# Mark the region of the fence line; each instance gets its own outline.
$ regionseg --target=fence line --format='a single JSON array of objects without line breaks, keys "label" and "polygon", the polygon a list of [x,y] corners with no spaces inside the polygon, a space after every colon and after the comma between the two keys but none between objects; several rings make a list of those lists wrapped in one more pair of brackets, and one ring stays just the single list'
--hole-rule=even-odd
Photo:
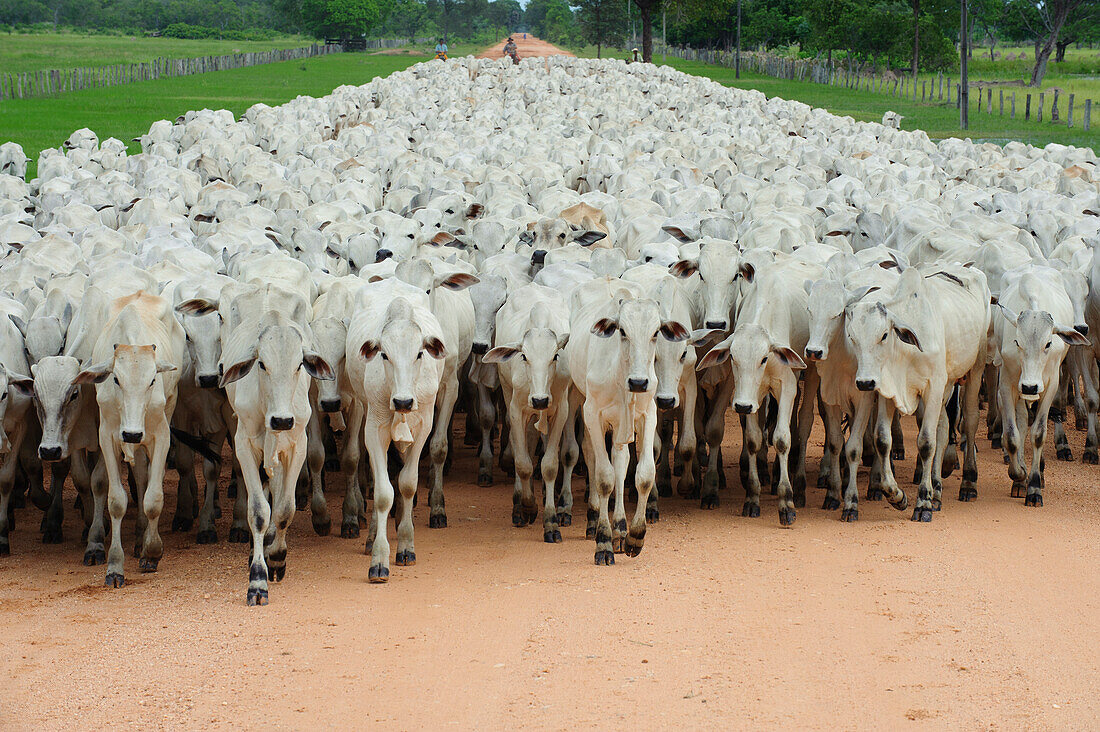
[{"label": "fence line", "polygon": [[[910,75],[878,74],[863,67],[840,66],[815,59],[795,59],[768,53],[741,51],[741,66],[743,70],[782,79],[824,84],[840,88],[870,91],[914,102],[953,104],[958,109],[960,84],[939,73],[934,80],[921,79],[919,85]],[[969,83],[972,111],[1005,116],[1004,99],[1008,97],[1011,118],[1016,119],[1016,90],[1006,94],[1006,86],[979,81]],[[1060,90],[1053,90],[1053,99],[1048,101],[1045,92],[1027,91],[1028,87],[1009,87],[1024,93],[1024,121],[1031,121],[1033,109],[1036,122],[1042,122],[1046,106],[1048,123],[1060,124],[1059,103]],[[655,48],[654,55],[665,54],[682,59],[733,68],[736,62],[734,52],[711,49],[671,47]],[[1082,130],[1091,130],[1092,99],[1085,99],[1079,124]],[[1075,95],[1069,94],[1066,127],[1075,127],[1074,113]],[[995,86],[998,90],[998,104],[994,106],[993,97]]]},{"label": "fence line", "polygon": [[65,92],[113,86],[135,82],[190,75],[321,56],[343,51],[339,45],[325,44],[314,44],[307,47],[178,59],[158,58],[153,61],[106,66],[43,70],[19,73],[0,74],[0,100],[55,96]]}]

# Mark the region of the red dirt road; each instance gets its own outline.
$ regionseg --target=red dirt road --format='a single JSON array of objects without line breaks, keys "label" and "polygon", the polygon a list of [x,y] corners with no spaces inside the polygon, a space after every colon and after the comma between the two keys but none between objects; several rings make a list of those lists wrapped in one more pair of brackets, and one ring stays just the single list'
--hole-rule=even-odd
[{"label": "red dirt road", "polygon": [[[859,523],[845,524],[820,509],[823,493],[813,488],[792,530],[778,526],[775,498],[764,493],[762,518],[743,519],[735,464],[719,510],[702,513],[695,502],[662,498],[660,522],[650,528],[643,554],[608,567],[593,566],[594,543],[584,539],[583,479],[574,483],[576,521],[556,547],[543,544],[541,522],[521,530],[510,527],[511,486],[498,471],[496,486],[478,489],[473,451],[456,438],[459,455],[446,487],[450,528],[428,530],[425,499],[415,511],[417,566],[393,567],[389,585],[368,585],[363,541],[314,536],[305,512],[292,525],[287,579],[272,587],[269,607],[245,607],[247,545],[225,543],[230,511],[217,523],[222,544],[198,547],[192,534],[170,534],[171,510],[164,514],[165,552],[158,574],[142,576],[129,556],[124,589],[105,589],[103,567],[83,568],[80,529],[68,495],[64,545],[39,544],[37,509],[20,510],[10,557],[0,558],[0,728],[32,730],[102,727],[315,729],[388,723],[399,728],[454,727],[557,729],[631,724],[633,728],[770,727],[828,729],[932,727],[957,729],[1088,728],[1100,717],[1100,594],[1097,467],[1048,461],[1044,509],[1030,509],[1011,497],[1003,463],[981,438],[979,501],[958,504],[959,472],[944,482],[944,509],[931,524],[917,525],[884,504],[863,502]],[[912,433],[908,430],[909,459],[897,475],[912,476]],[[726,455],[734,457],[741,435],[732,427]],[[132,545],[133,506],[125,524],[124,546]],[[328,495],[337,526],[341,494]],[[822,443],[815,433],[811,464],[815,470]],[[1074,456],[1080,458],[1082,437],[1071,431]]]},{"label": "red dirt road", "polygon": [[[571,52],[560,49],[549,43],[536,38],[528,34],[525,40],[522,34],[513,34],[512,38],[516,43],[520,59],[531,57],[543,57],[556,55],[573,56]],[[502,58],[505,41],[501,41],[477,54],[476,58]]]}]

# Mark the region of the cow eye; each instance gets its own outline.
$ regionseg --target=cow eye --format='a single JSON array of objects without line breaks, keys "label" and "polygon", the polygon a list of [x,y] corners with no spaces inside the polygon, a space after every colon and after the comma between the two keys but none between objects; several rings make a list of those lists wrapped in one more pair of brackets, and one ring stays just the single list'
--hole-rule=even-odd
[{"label": "cow eye", "polygon": [[152,387],[155,383],[155,375],[154,378],[150,381],[149,386],[150,387]]},{"label": "cow eye", "polygon": [[522,361],[526,362],[527,360],[526,356],[522,353],[520,354]]},{"label": "cow eye", "polygon": [[388,361],[389,360],[387,355],[384,353],[382,353],[381,356],[384,361]]},{"label": "cow eye", "polygon": [[264,363],[261,360],[258,364],[260,369],[264,371],[266,371],[266,367]]},{"label": "cow eye", "polygon": [[408,235],[407,233],[407,238],[411,239],[410,240],[415,238],[414,235],[415,234],[410,233]]},{"label": "cow eye", "polygon": [[454,213],[453,209],[447,209],[445,212],[446,214],[453,215]]},{"label": "cow eye", "polygon": [[1047,349],[1051,348],[1052,344],[1052,341],[1048,341],[1044,348],[1045,349]]},{"label": "cow eye", "polygon": [[559,357],[560,354],[556,353],[555,353],[552,360],[555,361],[557,361]]},{"label": "cow eye", "polygon": [[885,341],[888,335],[888,333],[884,333],[881,338],[880,341],[881,342]]},{"label": "cow eye", "polygon": [[687,353],[685,349],[685,352],[683,353],[682,354],[679,360],[681,363],[685,361]]},{"label": "cow eye", "polygon": [[117,378],[117,376],[113,377],[112,376],[114,383],[119,386],[120,386],[120,384]]},{"label": "cow eye", "polygon": [[423,354],[422,350],[420,353],[419,351],[415,359],[419,360],[422,358]]},{"label": "cow eye", "polygon": [[79,391],[75,391],[70,395],[69,400],[70,402],[76,400],[79,394]]},{"label": "cow eye", "polygon": [[562,233],[558,235],[560,239],[565,239],[566,234]]},{"label": "cow eye", "polygon": [[761,360],[760,364],[763,365],[764,365],[767,363],[768,357],[766,356]]}]

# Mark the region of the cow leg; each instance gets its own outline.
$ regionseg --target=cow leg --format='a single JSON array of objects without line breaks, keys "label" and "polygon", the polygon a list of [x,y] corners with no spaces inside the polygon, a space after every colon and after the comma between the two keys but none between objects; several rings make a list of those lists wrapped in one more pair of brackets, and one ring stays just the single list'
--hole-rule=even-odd
[{"label": "cow leg", "polygon": [[556,406],[546,439],[540,469],[543,485],[544,543],[561,543],[562,539],[559,528],[559,519],[556,506],[558,493],[555,489],[557,482],[563,435],[570,413],[568,399],[566,394]]},{"label": "cow leg", "polygon": [[139,562],[139,569],[143,572],[155,572],[163,553],[163,543],[159,531],[159,519],[163,510],[163,486],[167,455],[170,443],[169,425],[165,422],[157,426],[150,436],[151,445],[145,447],[150,455],[142,503],[146,524],[142,551]]},{"label": "cow leg", "polygon": [[149,471],[149,455],[143,448],[134,450],[134,462],[130,467],[130,492],[137,505],[135,527],[135,543],[133,555],[136,559],[141,557],[148,522],[148,518],[143,510],[145,490],[148,481]]},{"label": "cow leg", "polygon": [[1042,491],[1044,479],[1044,466],[1043,451],[1046,434],[1048,416],[1051,408],[1051,404],[1058,391],[1055,384],[1053,389],[1049,387],[1040,398],[1035,410],[1035,415],[1030,427],[1030,440],[1032,448],[1032,459],[1025,500],[1025,506],[1034,507],[1043,507]]},{"label": "cow leg", "polygon": [[[705,510],[716,509],[719,505],[718,492],[722,468],[721,459],[721,444],[724,436],[726,407],[732,402],[733,382],[730,377],[722,383],[711,406],[704,429],[708,447],[708,463],[700,493],[700,507]],[[747,457],[743,452],[743,466],[747,472]]]},{"label": "cow leg", "polygon": [[299,443],[294,446],[285,457],[286,463],[275,463],[269,483],[271,494],[271,524],[274,529],[274,538],[265,549],[265,559],[271,579],[279,583],[286,575],[287,533],[295,512],[295,494],[297,479],[307,458],[306,452]]},{"label": "cow leg", "polygon": [[917,442],[918,458],[923,466],[918,492],[918,499],[914,509],[912,520],[918,522],[930,522],[935,509],[933,504],[934,490],[933,482],[934,476],[934,461],[937,449],[937,433],[939,429],[946,395],[946,386],[933,384],[925,395],[925,406],[920,423]]},{"label": "cow leg", "polygon": [[[14,486],[19,453],[23,440],[21,435],[17,443],[13,438],[11,442],[12,450],[5,458],[0,469],[0,556],[10,555],[10,532],[12,525],[10,520],[12,513],[11,498]],[[57,532],[60,536],[60,524]]]},{"label": "cow leg", "polygon": [[631,444],[625,442],[613,445],[611,454],[615,476],[614,488],[615,504],[612,513],[612,548],[614,553],[623,553],[625,549],[625,541],[627,530],[625,507],[625,488],[631,461]]},{"label": "cow leg", "polygon": [[486,487],[493,485],[493,464],[492,433],[497,419],[493,390],[483,384],[476,384],[478,426],[480,433],[478,477],[477,481],[479,486]]},{"label": "cow leg", "polygon": [[659,495],[671,496],[672,468],[674,445],[674,421],[669,411],[659,415],[655,447],[657,454],[656,468],[657,472],[657,487]]},{"label": "cow leg", "polygon": [[509,405],[509,418],[510,441],[513,447],[513,456],[515,469],[513,499],[512,522],[514,527],[525,527],[537,519],[537,509],[532,488],[533,460],[532,455],[536,447],[537,433],[530,427],[528,417],[524,414],[522,406],[514,401]]},{"label": "cow leg", "polygon": [[[793,473],[792,480],[794,492],[794,503],[796,508],[804,507],[806,503],[806,457],[808,442],[813,427],[814,415],[814,407],[820,382],[820,378],[816,368],[811,366],[802,383],[802,395],[797,414],[797,441],[791,445],[790,467]],[[798,387],[797,381],[794,388]]]},{"label": "cow leg", "polygon": [[[240,484],[244,482],[243,466],[239,470],[239,479],[234,497],[233,520],[228,535],[228,541],[232,543],[246,543],[250,542],[251,531],[247,517],[248,503],[246,491],[240,489]],[[259,475],[257,468],[257,480]],[[235,462],[239,464],[239,459]]]},{"label": "cow leg", "polygon": [[839,406],[820,404],[825,431],[825,447],[820,467],[819,486],[822,482],[820,478],[824,478],[824,485],[827,491],[822,507],[823,510],[834,510],[840,507],[841,491],[841,474],[839,457],[841,453],[843,441],[843,435],[841,425],[841,417],[842,411]]},{"label": "cow leg", "polygon": [[963,459],[962,482],[960,486],[959,501],[971,501],[977,498],[977,448],[976,437],[979,418],[979,397],[981,373],[984,369],[984,357],[971,371],[963,388],[961,404],[962,430],[966,442]]},{"label": "cow leg", "polygon": [[362,459],[364,406],[356,399],[351,401],[347,416],[343,450],[341,454],[341,470],[345,478],[346,486],[343,504],[340,537],[345,538],[358,538],[360,534],[360,515],[365,512],[365,502],[360,482],[360,464]]},{"label": "cow leg", "polygon": [[447,459],[451,419],[457,396],[458,384],[456,376],[452,374],[449,378],[445,375],[436,400],[435,430],[431,437],[430,453],[432,464],[430,476],[429,501],[429,528],[445,528],[447,524],[443,487],[443,466]]},{"label": "cow leg", "polygon": [[637,465],[635,471],[635,486],[638,496],[636,508],[625,537],[624,550],[627,555],[633,557],[638,555],[642,551],[647,527],[647,517],[649,497],[654,493],[655,474],[654,443],[658,417],[656,404],[650,403],[640,421],[640,429],[635,429],[635,434],[641,434],[642,440],[638,453]]},{"label": "cow leg", "polygon": [[892,438],[892,447],[890,457],[891,459],[900,461],[905,459],[904,435],[901,423],[901,415],[895,410],[891,424]]},{"label": "cow leg", "polygon": [[571,392],[569,396],[569,401],[559,406],[559,413],[563,415],[564,423],[561,432],[562,439],[561,456],[562,469],[559,493],[557,500],[558,518],[558,526],[563,527],[570,526],[572,522],[573,497],[572,490],[572,477],[579,458],[580,449],[576,435],[576,411],[575,406],[579,398],[578,394]]},{"label": "cow leg", "polygon": [[1097,363],[1091,352],[1087,352],[1088,363],[1082,368],[1082,379],[1084,386],[1086,405],[1086,420],[1087,430],[1084,449],[1082,457],[1082,462],[1094,465],[1100,463],[1100,454],[1098,454],[1097,413],[1100,408],[1100,391],[1098,391],[1098,384]]},{"label": "cow leg", "polygon": [[[199,513],[197,540],[197,544],[208,544],[217,543],[218,539],[215,521],[217,512],[218,482],[221,464],[203,457],[202,465],[204,482],[204,501]],[[225,430],[220,430],[213,438],[212,443],[218,446],[219,451],[225,440]],[[230,463],[234,462],[232,457]]]},{"label": "cow leg", "polygon": [[[777,485],[780,523],[783,527],[793,525],[796,515],[796,498],[791,479],[789,463],[791,458],[792,446],[791,422],[798,385],[797,377],[792,373],[784,376],[778,401],[777,421],[773,434],[773,444],[777,452],[779,473]],[[803,506],[805,501],[805,476],[803,471],[802,490]],[[806,399],[810,404],[810,419],[812,419],[812,399]]]},{"label": "cow leg", "polygon": [[1060,461],[1073,462],[1073,457],[1065,431],[1065,422],[1068,404],[1068,394],[1070,379],[1066,378],[1067,372],[1071,373],[1067,359],[1063,364],[1063,372],[1061,382],[1052,403],[1050,414],[1051,420],[1054,424],[1054,431],[1056,454],[1056,459]]},{"label": "cow leg", "polygon": [[893,426],[898,415],[895,405],[891,400],[878,397],[878,414],[875,425],[875,437],[877,457],[876,462],[880,467],[879,484],[878,482],[880,497],[888,496],[892,503],[907,500],[904,493],[898,485],[893,469],[892,459],[894,431]]},{"label": "cow leg", "polygon": [[[106,528],[103,524],[103,510],[106,506],[108,490],[107,470],[102,460],[97,460],[95,468],[91,470],[89,482],[91,489],[91,523],[88,527],[88,543],[84,551],[84,564],[90,568],[107,561],[107,552],[103,542],[106,537]],[[78,471],[87,471],[88,463],[92,456],[85,450],[79,450],[77,455],[72,456],[74,479]]]},{"label": "cow leg", "polygon": [[[63,498],[63,487],[70,470],[69,461],[62,460],[50,463],[51,485],[50,495],[51,501],[42,523],[42,542],[48,544],[60,544],[63,540],[62,528],[64,515]],[[5,466],[10,463],[14,465],[15,461],[10,459],[5,462]]]},{"label": "cow leg", "polygon": [[194,452],[187,446],[177,441],[169,449],[169,456],[178,476],[176,509],[172,519],[171,528],[172,532],[187,532],[191,530],[196,513],[197,495],[197,483],[194,464]]},{"label": "cow leg", "polygon": [[389,546],[386,521],[394,502],[394,488],[388,473],[388,450],[390,442],[389,424],[377,422],[368,418],[363,430],[363,439],[373,477],[373,511],[367,546],[371,553],[371,564],[368,576],[369,582],[381,583],[389,580]]},{"label": "cow leg", "polygon": [[271,507],[264,492],[259,470],[262,453],[254,449],[249,439],[239,432],[234,438],[234,448],[241,471],[241,476],[245,491],[238,490],[238,498],[244,493],[247,509],[246,521],[251,539],[251,558],[249,568],[249,582],[246,599],[249,606],[261,606],[268,604],[268,569],[265,559],[265,538],[269,529],[271,517]]},{"label": "cow leg", "polygon": [[747,479],[745,487],[746,497],[742,512],[742,517],[760,517],[760,504],[761,482],[758,468],[759,462],[756,458],[763,445],[763,435],[760,412],[754,414],[744,415],[743,420],[743,436],[744,448],[747,452]]},{"label": "cow leg", "polygon": [[108,488],[107,505],[111,522],[111,540],[107,555],[107,569],[105,583],[109,588],[121,588],[124,584],[124,554],[121,541],[121,524],[127,508],[128,494],[122,482],[121,469],[118,446],[106,426],[106,422],[101,422],[99,437],[101,446],[100,459],[106,474]]},{"label": "cow leg", "polygon": [[698,435],[695,416],[698,398],[698,387],[695,375],[690,372],[683,382],[681,390],[681,413],[679,422],[676,451],[678,459],[682,466],[677,483],[677,493],[681,495],[689,495],[696,490],[696,476],[698,452]]},{"label": "cow leg", "polygon": [[[1022,404],[1017,404],[1013,391],[1007,380],[1001,380],[999,387],[999,396],[1002,420],[1002,431],[1004,443],[1004,449],[1008,462],[1008,471],[1012,482],[1011,497],[1023,497],[1025,493],[1025,484],[1026,472],[1020,452],[1022,436],[1020,430],[1021,423],[1026,427],[1026,412],[1022,408]],[[1024,418],[1019,418],[1023,410]]]},{"label": "cow leg", "polygon": [[595,439],[588,432],[586,426],[582,438],[582,448],[587,469],[585,496],[586,506],[586,539],[591,540],[596,539],[599,519],[599,502],[598,493],[593,487],[595,476],[595,454],[596,450]]},{"label": "cow leg", "polygon": [[1000,401],[999,371],[996,366],[989,364],[984,368],[984,382],[988,399],[988,408],[986,422],[988,437],[991,441],[991,446],[995,449],[1002,448],[1003,412],[1004,408]]},{"label": "cow leg", "polygon": [[305,455],[306,471],[310,486],[310,500],[311,520],[314,531],[321,536],[327,536],[331,530],[331,521],[324,492],[324,481],[323,477],[326,453],[322,431],[323,426],[319,411],[312,411],[307,427],[306,456]]},{"label": "cow leg", "polygon": [[431,423],[424,426],[407,453],[397,477],[401,501],[400,512],[397,523],[397,551],[394,563],[399,566],[411,566],[416,564],[414,541],[414,529],[412,512],[418,479],[418,457],[421,453],[431,428]]}]

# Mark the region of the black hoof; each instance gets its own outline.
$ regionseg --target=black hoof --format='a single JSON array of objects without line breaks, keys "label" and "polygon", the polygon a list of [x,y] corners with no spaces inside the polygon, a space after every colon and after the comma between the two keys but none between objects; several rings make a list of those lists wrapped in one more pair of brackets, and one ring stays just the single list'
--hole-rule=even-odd
[{"label": "black hoof", "polygon": [[159,559],[141,558],[139,561],[139,570],[143,573],[152,573],[156,572],[159,563]]},{"label": "black hoof", "polygon": [[942,504],[941,499],[934,498],[931,500],[932,506],[932,511],[940,511],[942,508]]},{"label": "black hoof", "polygon": [[562,543],[563,540],[560,532],[558,529],[544,530],[544,542],[552,544],[557,543]]},{"label": "black hoof", "polygon": [[1072,451],[1067,447],[1057,448],[1056,454],[1056,458],[1060,461],[1068,462],[1072,462],[1073,458]]},{"label": "black hoof", "polygon": [[1025,499],[1024,505],[1030,507],[1043,507],[1043,499],[1041,494],[1034,493],[1026,496]]},{"label": "black hoof", "polygon": [[106,575],[105,586],[112,588],[121,588],[124,584],[124,575],[120,573],[115,573],[111,572]]},{"label": "black hoof", "polygon": [[605,550],[597,550],[595,553],[595,564],[598,566],[610,566],[615,564],[614,556],[613,552]]},{"label": "black hoof", "polygon": [[415,553],[411,550],[398,551],[394,561],[397,566],[411,566],[415,565],[416,561]]},{"label": "black hoof", "polygon": [[618,554],[622,554],[625,550],[624,541],[624,537],[614,537],[611,541],[612,548],[612,552]]},{"label": "black hoof", "polygon": [[906,494],[902,493],[901,498],[896,502],[891,502],[891,506],[897,510],[902,511],[906,510],[908,506],[908,499]]},{"label": "black hoof", "polygon": [[389,568],[379,565],[370,566],[368,577],[370,583],[384,583],[388,581],[389,577]]},{"label": "black hoof", "polygon": [[595,524],[591,524],[586,527],[586,540],[595,540],[597,532]]},{"label": "black hoof", "polygon": [[63,536],[61,527],[47,527],[42,534],[42,543],[47,544],[61,544],[63,541]]},{"label": "black hoof", "polygon": [[911,520],[917,522],[931,522],[933,511],[929,508],[924,508],[916,507]]},{"label": "black hoof", "polygon": [[839,509],[841,505],[839,500],[835,498],[830,496],[826,496],[823,502],[822,509],[825,510],[834,510]]},{"label": "black hoof", "polygon": [[1082,456],[1082,463],[1094,465],[1100,464],[1100,454],[1096,451],[1085,450]]},{"label": "black hoof", "polygon": [[659,522],[660,516],[658,508],[654,507],[647,507],[645,514],[646,523],[650,524]]},{"label": "black hoof", "polygon": [[249,532],[245,529],[237,527],[231,527],[228,534],[227,541],[230,543],[249,543],[251,539]]},{"label": "black hoof", "polygon": [[884,499],[884,493],[881,488],[868,488],[866,496],[866,500],[871,501],[880,501]]},{"label": "black hoof", "polygon": [[841,521],[846,522],[854,522],[858,520],[859,516],[858,508],[852,508],[850,509],[844,509],[841,514]]},{"label": "black hoof", "polygon": [[779,509],[779,518],[781,526],[792,526],[796,517],[796,513],[794,509]]},{"label": "black hoof", "polygon": [[760,508],[759,504],[748,502],[746,501],[743,506],[742,513],[742,517],[757,518],[760,516]]},{"label": "black hoof", "polygon": [[643,548],[643,544],[639,541],[629,536],[626,538],[625,549],[625,554],[629,557],[635,557],[639,555]]},{"label": "black hoof", "polygon": [[429,528],[437,529],[439,528],[447,528],[447,518],[445,514],[438,514],[429,516]]},{"label": "black hoof", "polygon": [[136,558],[140,558],[142,554],[143,547],[143,543],[139,540],[135,545],[133,551],[132,556]]},{"label": "black hoof", "polygon": [[286,572],[286,567],[284,563],[283,565],[273,565],[269,566],[269,578],[271,581],[280,582],[285,578]]},{"label": "black hoof", "polygon": [[896,447],[892,449],[890,455],[891,459],[897,461],[901,461],[905,460],[905,451],[904,447]]},{"label": "black hoof", "polygon": [[200,530],[197,535],[197,543],[201,545],[214,544],[218,542],[218,537],[216,529]]},{"label": "black hoof", "polygon": [[964,502],[970,502],[976,500],[977,496],[977,491],[975,487],[966,486],[960,487],[959,496],[959,501]]},{"label": "black hoof", "polygon": [[558,523],[560,527],[566,527],[571,526],[572,522],[572,517],[571,513],[563,512],[558,512]]},{"label": "black hoof", "polygon": [[268,604],[269,599],[267,590],[255,588],[249,588],[247,594],[247,606],[264,606]]},{"label": "black hoof", "polygon": [[320,536],[328,536],[330,533],[332,524],[331,519],[320,522],[313,522],[313,528],[316,534]]},{"label": "black hoof", "polygon": [[713,494],[703,495],[700,499],[700,508],[703,510],[713,510],[719,508],[719,497],[717,493],[711,493]]},{"label": "black hoof", "polygon": [[175,516],[172,521],[171,528],[171,532],[189,532],[193,525],[193,520],[191,517],[181,516]]},{"label": "black hoof", "polygon": [[1001,437],[995,437],[991,439],[991,448],[996,449],[1002,449],[1002,441]]},{"label": "black hoof", "polygon": [[350,520],[346,520],[342,523],[340,534],[341,538],[350,539],[360,538],[360,528],[358,518]]},{"label": "black hoof", "polygon": [[1016,498],[1021,498],[1026,496],[1026,484],[1022,481],[1014,481],[1011,490],[1011,497]]},{"label": "black hoof", "polygon": [[83,564],[86,566],[95,566],[103,564],[106,562],[105,550],[100,549],[89,550],[84,553]]},{"label": "black hoof", "polygon": [[477,482],[478,487],[491,487],[493,484],[493,478],[491,473],[479,471]]}]

